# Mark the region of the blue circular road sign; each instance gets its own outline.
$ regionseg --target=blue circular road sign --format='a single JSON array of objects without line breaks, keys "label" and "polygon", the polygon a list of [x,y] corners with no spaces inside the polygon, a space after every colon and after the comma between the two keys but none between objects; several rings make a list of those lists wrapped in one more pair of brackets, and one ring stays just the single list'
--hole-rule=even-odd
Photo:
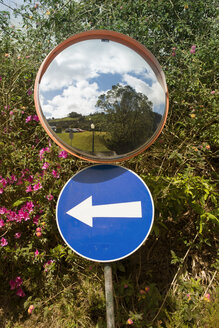
[{"label": "blue circular road sign", "polygon": [[78,254],[87,259],[99,262],[110,262],[122,259],[130,255],[138,249],[146,239],[150,232],[153,223],[154,211],[153,200],[150,192],[144,181],[136,174],[132,171],[116,165],[97,165],[88,167],[76,174],[66,183],[61,192],[57,204],[56,213],[58,229],[62,237],[69,247]]}]

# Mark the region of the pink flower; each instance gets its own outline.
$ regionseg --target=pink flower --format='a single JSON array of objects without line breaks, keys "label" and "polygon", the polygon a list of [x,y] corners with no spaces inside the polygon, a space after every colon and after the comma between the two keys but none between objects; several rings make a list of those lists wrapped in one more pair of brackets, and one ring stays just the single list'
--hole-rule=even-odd
[{"label": "pink flower", "polygon": [[0,210],[0,214],[4,214],[7,213],[7,209],[5,207],[1,207]]},{"label": "pink flower", "polygon": [[33,118],[31,118],[37,122],[39,121],[39,119],[37,115],[33,115]]},{"label": "pink flower", "polygon": [[132,325],[133,323],[133,321],[130,317],[127,321],[128,326],[129,325]]},{"label": "pink flower", "polygon": [[48,260],[47,264],[49,265],[53,263],[55,261],[53,260]]},{"label": "pink flower", "polygon": [[19,216],[21,220],[24,219],[26,221],[30,219],[29,214],[28,212],[23,209],[25,208],[21,208],[18,212],[18,216]]},{"label": "pink flower", "polygon": [[29,169],[25,169],[21,171],[21,177],[24,177],[27,172],[29,172]]},{"label": "pink flower", "polygon": [[24,208],[28,210],[30,212],[32,212],[34,207],[34,203],[31,201],[27,202],[24,206]]},{"label": "pink flower", "polygon": [[14,238],[19,239],[21,237],[21,233],[19,232],[17,233],[15,233]]},{"label": "pink flower", "polygon": [[49,201],[53,199],[54,198],[53,195],[50,194],[45,197],[49,200]]},{"label": "pink flower", "polygon": [[67,152],[63,150],[63,151],[60,152],[58,156],[58,157],[63,158],[67,158],[68,154]]},{"label": "pink flower", "polygon": [[17,183],[17,185],[21,185],[23,183],[22,178],[20,178]]},{"label": "pink flower", "polygon": [[31,115],[27,117],[25,121],[27,123],[31,121],[32,119],[32,115]]},{"label": "pink flower", "polygon": [[25,297],[26,295],[22,289],[23,288],[18,288],[17,292],[16,290],[16,295],[21,297]]},{"label": "pink flower", "polygon": [[14,114],[13,110],[9,112],[9,115],[13,115]]},{"label": "pink flower", "polygon": [[192,45],[191,50],[190,48],[190,53],[193,54],[195,54],[196,50],[196,45]]},{"label": "pink flower", "polygon": [[42,187],[41,183],[38,183],[33,186],[33,190],[36,191],[42,188]]},{"label": "pink flower", "polygon": [[213,96],[215,94],[215,90],[212,90],[211,93]]},{"label": "pink flower", "polygon": [[49,260],[44,264],[43,268],[44,267],[46,273],[48,271],[49,267],[54,261],[55,260]]},{"label": "pink flower", "polygon": [[47,162],[45,162],[42,167],[43,170],[45,170],[50,167],[48,166],[51,165]]},{"label": "pink flower", "polygon": [[[32,91],[30,87],[27,92],[27,93],[29,96],[32,95],[33,92]],[[27,59],[27,56],[26,57]],[[29,58],[29,57],[28,56],[28,58]]]},{"label": "pink flower", "polygon": [[32,186],[30,184],[28,187],[27,185],[26,192],[32,192],[33,190],[32,191]]},{"label": "pink flower", "polygon": [[34,255],[36,258],[39,254],[39,252],[37,248],[34,254]]},{"label": "pink flower", "polygon": [[4,189],[7,185],[7,180],[3,178],[0,180],[1,185],[2,183],[2,185]]},{"label": "pink flower", "polygon": [[205,295],[203,299],[205,300],[203,301],[210,302],[210,294],[208,293],[206,294]]},{"label": "pink flower", "polygon": [[3,219],[0,219],[0,228],[1,228],[5,225]]},{"label": "pink flower", "polygon": [[48,147],[44,148],[42,148],[39,153],[40,159],[41,161],[44,155],[44,152],[50,152],[50,148]]},{"label": "pink flower", "polygon": [[0,81],[2,81],[2,76],[0,76]]},{"label": "pink flower", "polygon": [[33,304],[32,306],[31,304],[28,309],[28,314],[31,314],[33,312],[34,308]]},{"label": "pink flower", "polygon": [[22,285],[23,281],[21,277],[19,276],[17,276],[15,280],[16,284],[16,287],[20,287]]},{"label": "pink flower", "polygon": [[36,215],[33,219],[33,223],[37,225],[38,225],[39,217],[39,215]]},{"label": "pink flower", "polygon": [[9,283],[11,291],[12,289],[13,291],[16,287],[16,282],[14,280],[10,280]]},{"label": "pink flower", "polygon": [[0,188],[0,193],[1,195],[4,191],[3,188]]},{"label": "pink flower", "polygon": [[16,180],[17,182],[17,177],[15,175],[11,175],[11,183],[15,182]]},{"label": "pink flower", "polygon": [[42,160],[44,152],[46,151],[44,150],[46,149],[42,148],[39,153],[40,159],[41,160]]},{"label": "pink flower", "polygon": [[26,182],[27,181],[31,183],[33,182],[33,175],[28,175],[30,176],[26,178]]},{"label": "pink flower", "polygon": [[8,244],[7,240],[3,237],[1,239],[1,246],[3,247],[7,245],[8,245]]},{"label": "pink flower", "polygon": [[55,178],[59,178],[59,175],[57,171],[53,170],[52,169],[52,174]]},{"label": "pink flower", "polygon": [[125,289],[128,288],[128,284],[124,284],[124,287]]}]

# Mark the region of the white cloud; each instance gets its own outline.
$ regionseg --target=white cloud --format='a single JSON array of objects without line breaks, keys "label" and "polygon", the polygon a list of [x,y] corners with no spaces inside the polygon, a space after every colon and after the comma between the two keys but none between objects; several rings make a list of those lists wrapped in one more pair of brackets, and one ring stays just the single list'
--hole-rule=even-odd
[{"label": "white cloud", "polygon": [[98,97],[100,94],[97,83],[90,84],[86,81],[79,81],[75,86],[71,85],[65,89],[62,94],[54,97],[45,104],[45,100],[41,99],[42,105],[42,109],[46,117],[53,117],[58,118],[67,117],[70,112],[76,112],[80,114],[87,115],[96,111],[95,105]]},{"label": "white cloud", "polygon": [[165,102],[165,95],[164,91],[158,81],[153,82],[151,86],[149,84],[142,80],[132,76],[126,73],[123,77],[125,82],[129,85],[137,91],[135,92],[140,92],[147,96],[149,100],[153,103],[154,107],[155,110],[157,106],[159,106],[166,103]]},{"label": "white cloud", "polygon": [[59,89],[70,84],[74,81],[86,80],[97,76],[102,73],[108,73],[115,74],[113,73],[124,74],[133,71],[137,74],[143,73],[147,68],[147,77],[151,79],[156,79],[152,71],[143,58],[131,49],[121,44],[114,42],[104,43],[99,40],[87,40],[74,44],[67,48],[58,55],[53,60],[42,78],[40,85],[42,91]]},{"label": "white cloud", "polygon": [[[141,92],[147,95],[149,99],[154,103],[154,106],[159,105],[164,102],[164,91],[158,82],[154,73],[145,60],[133,50],[119,43],[111,41],[109,42],[102,42],[99,40],[89,40],[76,43],[65,49],[52,61],[42,78],[40,84],[40,99],[44,113],[47,117],[52,116],[56,118],[66,117],[72,111],[87,115],[95,111],[95,105],[100,94],[104,93],[104,89],[101,80],[98,85],[98,77],[101,78],[101,74],[120,74],[120,84],[122,80],[134,88],[137,92]],[[91,78],[97,78],[97,83],[88,83]]]}]

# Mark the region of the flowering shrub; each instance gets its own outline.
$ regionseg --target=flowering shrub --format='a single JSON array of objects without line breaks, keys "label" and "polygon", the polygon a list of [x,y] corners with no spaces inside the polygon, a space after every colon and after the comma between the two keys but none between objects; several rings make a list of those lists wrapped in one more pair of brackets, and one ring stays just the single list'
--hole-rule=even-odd
[{"label": "flowering shrub", "polygon": [[11,290],[15,290],[16,288],[16,295],[21,297],[25,297],[26,295],[22,289],[21,286],[23,282],[24,281],[20,278],[22,277],[17,276],[15,280],[10,280],[9,282],[10,288]]},{"label": "flowering shrub", "polygon": [[[78,168],[73,158],[67,161],[67,154],[51,142],[40,126],[38,117],[35,113],[32,91],[34,81],[32,71],[36,65],[30,56],[24,56],[18,60],[16,54],[6,55],[1,53],[2,64],[1,69],[2,74],[0,87],[1,95],[10,94],[7,99],[3,98],[3,103],[0,107],[0,120],[1,131],[0,140],[0,246],[1,270],[0,275],[4,276],[5,283],[1,288],[1,295],[8,295],[8,290],[11,289],[10,297],[16,296],[25,301],[29,315],[33,312],[34,306],[28,301],[29,297],[39,296],[39,287],[45,279],[44,274],[49,274],[48,279],[52,280],[55,272],[61,264],[60,252],[53,253],[51,258],[51,251],[61,242],[55,221],[55,205],[57,197],[63,185],[72,174],[71,169]],[[13,91],[9,88],[13,83]]]}]

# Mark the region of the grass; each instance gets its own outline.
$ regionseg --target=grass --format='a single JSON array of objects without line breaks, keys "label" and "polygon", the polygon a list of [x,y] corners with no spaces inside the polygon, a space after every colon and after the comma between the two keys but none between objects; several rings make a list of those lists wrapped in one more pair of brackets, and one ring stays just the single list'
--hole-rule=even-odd
[{"label": "grass", "polygon": [[66,117],[62,118],[50,119],[48,119],[49,124],[53,125],[52,124],[52,123],[57,122],[73,121],[77,121],[79,119],[77,118]]},{"label": "grass", "polygon": [[[83,132],[73,134],[73,138],[72,142],[69,137],[69,133],[64,133],[66,132],[61,133],[57,133],[58,137],[64,141],[64,142],[73,147],[86,152],[92,152],[92,148],[93,132],[87,131]],[[104,138],[103,138],[106,133],[104,132],[94,132],[94,152],[106,152],[111,151],[105,146],[104,142]]]}]

